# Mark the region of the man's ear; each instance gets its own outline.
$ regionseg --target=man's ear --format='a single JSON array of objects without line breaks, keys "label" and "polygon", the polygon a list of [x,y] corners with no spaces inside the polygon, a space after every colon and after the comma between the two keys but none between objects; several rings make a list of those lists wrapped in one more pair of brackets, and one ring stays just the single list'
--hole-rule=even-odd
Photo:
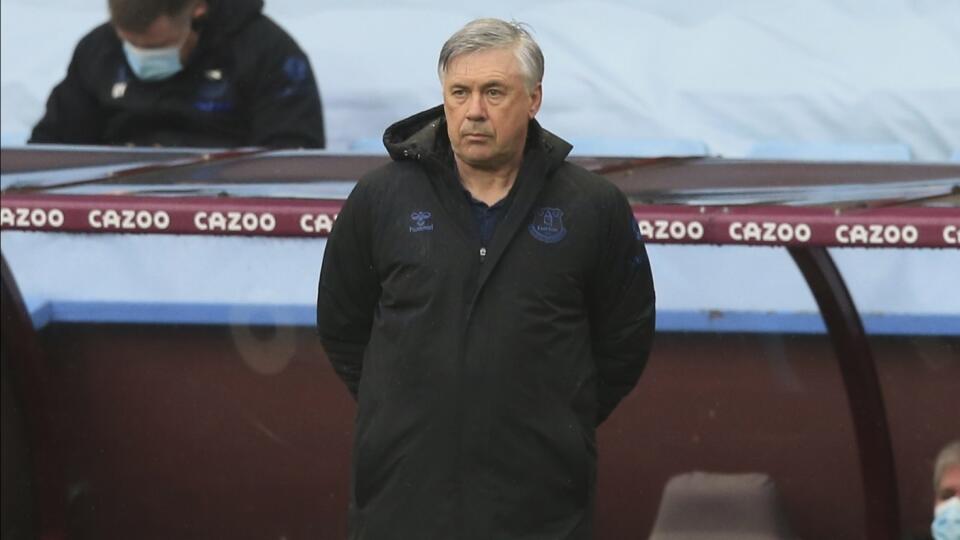
[{"label": "man's ear", "polygon": [[529,118],[533,119],[539,110],[542,102],[542,84],[537,82],[537,85],[531,93],[531,105],[528,114]]}]

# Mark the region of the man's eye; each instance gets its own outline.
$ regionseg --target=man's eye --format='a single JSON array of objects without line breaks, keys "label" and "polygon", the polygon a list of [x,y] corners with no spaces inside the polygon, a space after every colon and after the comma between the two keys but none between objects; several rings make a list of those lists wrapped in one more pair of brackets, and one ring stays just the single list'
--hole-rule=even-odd
[{"label": "man's eye", "polygon": [[487,92],[489,96],[494,97],[499,97],[503,95],[503,92],[499,89],[489,89]]}]

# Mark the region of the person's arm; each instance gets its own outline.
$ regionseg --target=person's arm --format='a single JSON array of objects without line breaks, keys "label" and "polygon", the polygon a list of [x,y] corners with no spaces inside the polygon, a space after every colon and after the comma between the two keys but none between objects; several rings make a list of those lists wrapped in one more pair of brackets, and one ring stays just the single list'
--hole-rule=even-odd
[{"label": "person's arm", "polygon": [[96,97],[83,81],[84,69],[90,69],[88,62],[91,56],[87,50],[91,46],[86,39],[79,43],[70,62],[65,79],[54,88],[47,101],[45,114],[32,131],[29,143],[88,144],[102,144],[102,134],[105,123],[104,113]]},{"label": "person's arm", "polygon": [[336,372],[353,396],[357,398],[362,372],[363,355],[369,340],[375,308],[380,296],[379,280],[374,267],[372,253],[372,214],[369,209],[371,203],[361,181],[353,191],[344,205],[327,240],[318,288],[317,317],[318,330],[323,347]]},{"label": "person's arm", "polygon": [[590,314],[594,358],[598,375],[598,404],[597,425],[603,422],[636,384],[646,364],[650,352],[655,326],[655,296],[650,266],[644,245],[627,199],[618,190],[601,209],[608,221],[601,254],[592,279]]},{"label": "person's arm", "polygon": [[325,135],[319,90],[307,56],[285,32],[276,27],[278,34],[272,42],[265,45],[250,108],[250,137],[248,143],[253,146],[296,148],[325,148]]}]

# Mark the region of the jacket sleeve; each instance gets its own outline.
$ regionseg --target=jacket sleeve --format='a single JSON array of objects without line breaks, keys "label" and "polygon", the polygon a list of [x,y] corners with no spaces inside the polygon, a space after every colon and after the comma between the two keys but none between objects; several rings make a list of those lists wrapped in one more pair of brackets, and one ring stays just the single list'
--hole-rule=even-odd
[{"label": "jacket sleeve", "polygon": [[28,143],[100,144],[106,119],[103,111],[96,96],[84,83],[82,74],[97,70],[87,64],[92,56],[87,51],[92,45],[86,37],[76,48],[68,68],[66,78],[54,88],[47,101],[45,114],[34,128]]},{"label": "jacket sleeve", "polygon": [[372,215],[368,199],[361,181],[353,191],[344,205],[327,240],[318,288],[317,321],[321,343],[338,376],[342,379],[353,396],[357,398],[362,372],[363,356],[368,343],[376,305],[380,297],[379,279],[374,268],[371,245]]},{"label": "jacket sleeve", "polygon": [[609,219],[606,235],[590,289],[590,316],[593,352],[598,376],[598,398],[597,425],[603,422],[636,384],[646,364],[651,348],[655,326],[655,293],[647,254],[629,203],[622,193],[616,191],[603,208],[605,218]]},{"label": "jacket sleeve", "polygon": [[250,145],[257,146],[295,148],[325,148],[325,135],[319,90],[308,58],[291,37],[274,24],[276,39],[270,44],[264,46],[261,67],[258,72],[251,99],[250,118]]}]

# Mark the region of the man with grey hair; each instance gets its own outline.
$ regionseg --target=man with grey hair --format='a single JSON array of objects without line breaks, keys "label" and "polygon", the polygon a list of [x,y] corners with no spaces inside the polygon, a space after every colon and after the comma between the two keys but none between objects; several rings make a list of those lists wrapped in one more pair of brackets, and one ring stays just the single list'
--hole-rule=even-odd
[{"label": "man with grey hair", "polygon": [[646,363],[654,333],[654,290],[646,252],[628,200],[608,181],[566,161],[571,145],[544,129],[534,120],[542,101],[543,53],[522,24],[482,18],[468,24],[445,43],[438,61],[444,104],[389,126],[383,138],[393,162],[363,177],[345,203],[326,246],[318,293],[318,327],[321,341],[334,368],[358,402],[351,483],[350,526],[352,539],[583,539],[591,537],[597,460],[595,430],[635,385]]}]

